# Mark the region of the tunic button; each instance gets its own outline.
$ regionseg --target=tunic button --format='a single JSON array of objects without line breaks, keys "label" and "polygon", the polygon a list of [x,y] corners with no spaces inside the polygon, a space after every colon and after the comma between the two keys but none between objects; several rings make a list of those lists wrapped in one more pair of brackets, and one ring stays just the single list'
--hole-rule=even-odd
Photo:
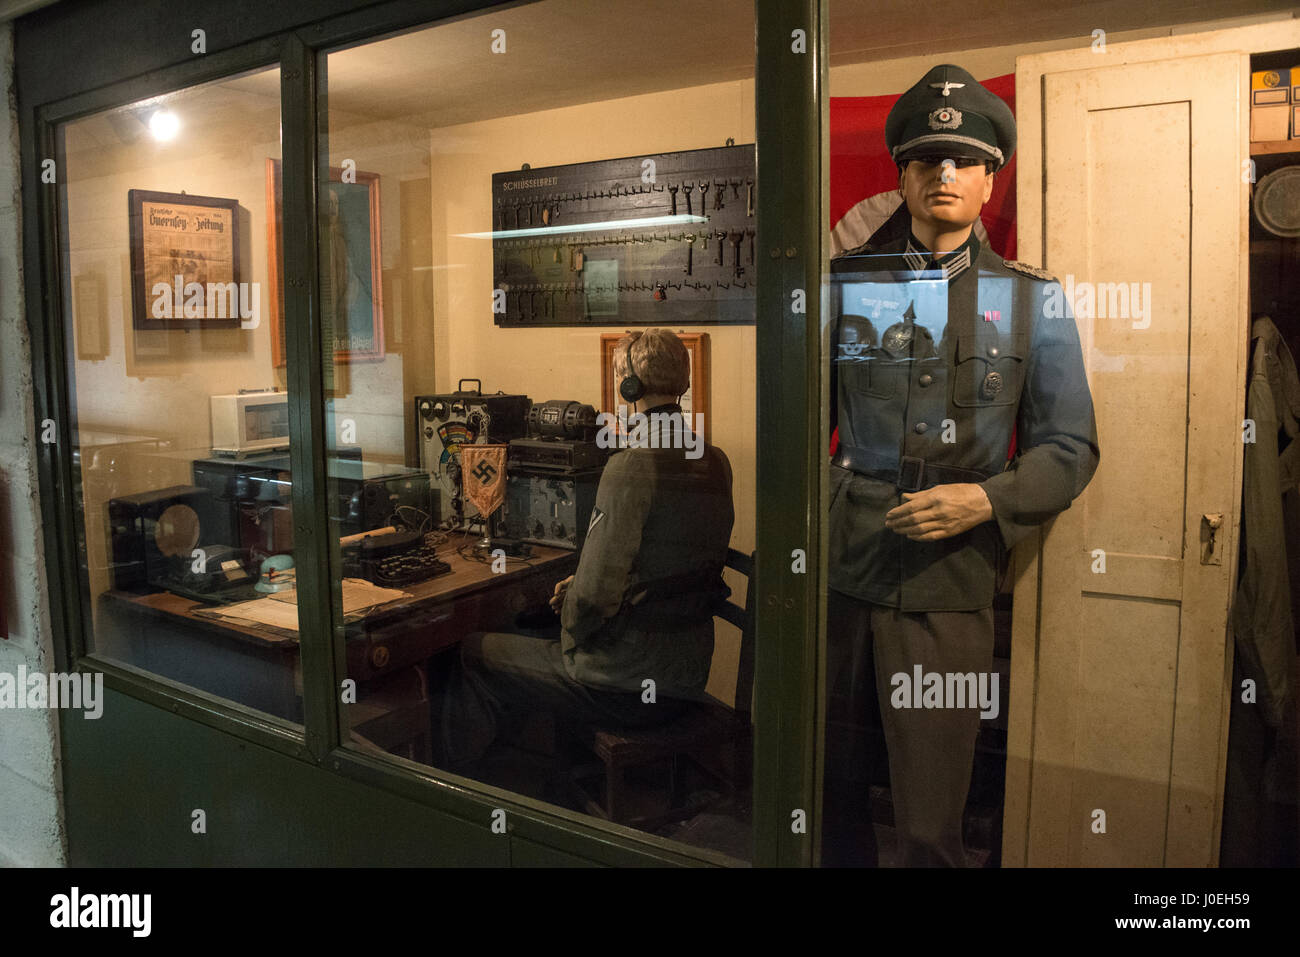
[{"label": "tunic button", "polygon": [[990,357],[997,357],[999,354],[999,350],[997,346],[989,346],[987,352]]},{"label": "tunic button", "polygon": [[919,384],[923,387],[929,386],[933,381],[932,375],[928,373],[923,373],[918,380]]},{"label": "tunic button", "polygon": [[918,434],[923,434],[927,431],[928,425],[924,422],[919,422],[914,426],[914,431]]}]

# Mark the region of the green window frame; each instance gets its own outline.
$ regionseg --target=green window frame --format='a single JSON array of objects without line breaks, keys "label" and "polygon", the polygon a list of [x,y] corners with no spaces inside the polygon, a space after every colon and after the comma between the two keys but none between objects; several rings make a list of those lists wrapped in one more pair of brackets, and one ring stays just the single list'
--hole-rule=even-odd
[{"label": "green window frame", "polygon": [[[71,442],[41,445],[39,465],[49,595],[58,669],[101,671],[107,688],[237,738],[461,819],[485,822],[494,808],[507,808],[513,836],[597,863],[727,864],[724,856],[603,823],[484,785],[471,788],[340,746],[337,686],[344,669],[340,607],[330,601],[329,554],[319,529],[328,529],[316,225],[318,175],[322,162],[317,131],[325,116],[322,85],[325,51],[497,5],[492,3],[398,0],[297,27],[54,101],[22,105],[22,132],[27,310],[32,336],[37,436],[48,418],[62,437],[71,434],[58,186],[40,182],[41,159],[55,156],[57,125],[76,117],[244,72],[279,65],[285,211],[284,243],[285,324],[289,366],[291,453],[302,643],[305,733],[238,704],[212,700],[86,653],[77,566]],[[759,173],[758,214],[757,381],[778,385],[757,392],[757,568],[754,791],[754,865],[810,866],[817,837],[819,648],[824,627],[824,454],[828,444],[826,386],[821,368],[826,237],[827,0],[756,0],[755,91]],[[795,550],[804,551],[806,573],[795,572]]]}]

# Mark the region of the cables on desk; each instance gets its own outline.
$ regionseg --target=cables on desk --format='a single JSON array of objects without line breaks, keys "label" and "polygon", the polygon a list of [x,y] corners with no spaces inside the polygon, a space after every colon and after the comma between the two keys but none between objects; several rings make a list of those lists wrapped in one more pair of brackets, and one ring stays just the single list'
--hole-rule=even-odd
[{"label": "cables on desk", "polygon": [[[489,564],[495,560],[490,554],[477,549],[477,541],[471,542],[467,541],[473,534],[467,532],[462,535],[461,543],[455,546],[456,553],[463,559],[467,561],[473,561],[484,564]],[[529,567],[536,567],[536,563],[530,559],[502,554],[507,563],[514,562]]]}]

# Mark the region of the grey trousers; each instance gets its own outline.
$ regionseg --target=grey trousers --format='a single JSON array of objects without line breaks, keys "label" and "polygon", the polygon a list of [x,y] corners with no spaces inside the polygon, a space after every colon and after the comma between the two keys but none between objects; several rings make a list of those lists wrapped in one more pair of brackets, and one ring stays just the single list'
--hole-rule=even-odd
[{"label": "grey trousers", "polygon": [[435,755],[435,763],[450,770],[481,757],[503,730],[532,711],[543,710],[554,713],[558,721],[573,724],[596,724],[614,728],[652,726],[679,716],[685,704],[661,698],[654,704],[643,703],[640,693],[598,689],[575,681],[565,670],[560,641],[506,633],[472,633],[462,641],[459,660],[448,675],[442,696],[441,727],[435,739],[441,746],[441,755]]},{"label": "grey trousers", "polygon": [[979,708],[896,708],[891,705],[894,674],[913,676],[916,664],[926,673],[987,673],[993,669],[993,611],[906,613],[831,591],[828,596],[827,654],[828,720],[824,790],[823,864],[876,866],[877,851],[870,821],[867,769],[874,758],[871,725],[882,727],[902,866],[966,866],[961,829],[980,721]]}]

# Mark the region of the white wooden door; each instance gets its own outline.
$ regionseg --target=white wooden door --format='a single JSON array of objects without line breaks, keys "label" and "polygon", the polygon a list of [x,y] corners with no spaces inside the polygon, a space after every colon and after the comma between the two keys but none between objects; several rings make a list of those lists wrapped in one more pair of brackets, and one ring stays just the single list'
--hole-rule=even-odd
[{"label": "white wooden door", "polygon": [[[1040,138],[1020,163],[1035,162],[1042,175],[1041,236],[1041,263],[1073,290],[1098,421],[1101,464],[1087,491],[1045,533],[1038,562],[1017,583],[1013,662],[1008,814],[1008,862],[1041,865],[1207,866],[1216,864],[1230,672],[1227,627],[1237,544],[1247,330],[1244,270],[1246,214],[1244,96],[1248,60],[1239,52],[1127,63],[1097,56],[1086,69],[1042,69]],[[1203,563],[1203,515],[1223,515],[1210,563]]]}]

